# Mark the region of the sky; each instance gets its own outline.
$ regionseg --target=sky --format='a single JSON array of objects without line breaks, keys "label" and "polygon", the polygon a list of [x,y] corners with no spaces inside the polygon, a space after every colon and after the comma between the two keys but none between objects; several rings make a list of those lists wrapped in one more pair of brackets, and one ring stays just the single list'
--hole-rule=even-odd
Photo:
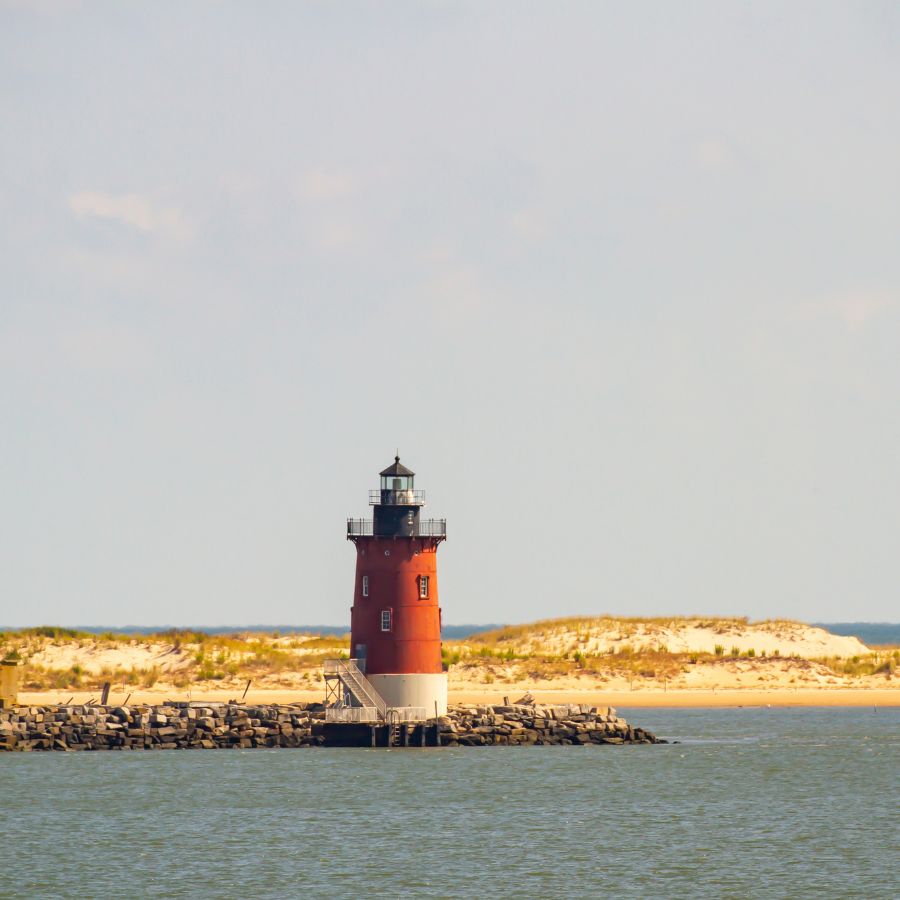
[{"label": "sky", "polygon": [[566,615],[739,615],[817,620],[900,620],[900,6],[892,2],[471,2],[93,3],[0,2],[0,625],[330,623],[349,621],[355,561],[344,520],[369,514],[367,494],[397,449],[427,494],[426,515],[448,518],[448,541],[439,550],[440,597],[445,623],[516,622]]}]

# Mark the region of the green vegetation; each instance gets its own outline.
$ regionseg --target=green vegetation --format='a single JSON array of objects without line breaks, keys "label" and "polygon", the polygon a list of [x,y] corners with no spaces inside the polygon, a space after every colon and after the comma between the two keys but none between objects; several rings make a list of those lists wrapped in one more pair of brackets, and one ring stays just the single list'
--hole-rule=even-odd
[{"label": "green vegetation", "polygon": [[344,648],[349,650],[350,644],[350,634],[339,636],[315,636],[294,642],[297,646],[301,645],[308,649],[333,648],[338,647]]},{"label": "green vegetation", "polygon": [[[350,636],[244,633],[213,635],[178,628],[154,635],[85,634],[72,629],[43,626],[0,634],[0,657],[25,661],[22,680],[24,690],[99,690],[105,681],[128,690],[161,686],[187,687],[193,684],[235,688],[250,679],[257,685],[319,685],[323,658],[349,656]],[[737,660],[756,659],[756,666],[819,666],[838,677],[892,677],[900,668],[900,648],[880,648],[874,653],[855,657],[789,661],[776,650],[770,653],[733,646],[729,655],[725,643],[715,643],[711,652],[671,652],[669,637],[646,629],[645,625],[705,627],[720,635],[748,624],[746,619],[665,618],[599,619],[572,618],[507,627],[459,641],[446,642],[441,650],[444,669],[485,683],[546,680],[565,677],[591,677],[601,681],[613,678],[670,680],[703,665],[728,665]]]},{"label": "green vegetation", "polygon": [[884,675],[889,677],[900,668],[900,648],[886,647],[865,657],[855,656],[850,658],[832,657],[823,657],[815,660],[837,675],[853,677],[861,677],[877,675]]},{"label": "green vegetation", "polygon": [[[202,632],[174,629],[151,635],[118,635],[108,632],[96,635],[50,626],[0,633],[0,656],[10,659],[23,659],[27,662],[22,686],[28,690],[69,689],[95,690],[107,681],[124,687],[149,688],[160,682],[182,688],[196,682],[220,682],[249,679],[280,679],[297,674],[308,674],[312,679],[326,656],[349,657],[349,636],[295,635],[289,639],[265,634],[208,635]],[[88,668],[86,663],[58,666],[40,664],[53,649],[73,645],[76,653],[84,649],[87,660],[97,653],[110,653],[113,659],[120,653],[138,657],[144,665],[117,665],[104,662]]]},{"label": "green vegetation", "polygon": [[40,626],[23,630],[19,632],[20,635],[49,638],[57,641],[83,639],[89,637],[88,633],[78,631],[73,629],[54,626]]},{"label": "green vegetation", "polygon": [[589,640],[592,632],[618,632],[620,638],[626,638],[636,633],[641,626],[651,626],[679,628],[688,624],[726,634],[729,630],[745,628],[751,624],[758,626],[774,627],[802,624],[791,620],[784,619],[762,620],[753,622],[747,617],[716,617],[686,616],[654,617],[624,617],[603,615],[596,617],[571,617],[543,620],[528,624],[507,626],[472,636],[467,642],[489,644],[519,642],[525,639],[539,640],[557,632],[569,631],[577,633],[579,642],[583,644]]},{"label": "green vegetation", "polygon": [[462,658],[462,653],[459,651],[450,651],[444,646],[441,651],[442,663],[445,668],[458,664]]}]

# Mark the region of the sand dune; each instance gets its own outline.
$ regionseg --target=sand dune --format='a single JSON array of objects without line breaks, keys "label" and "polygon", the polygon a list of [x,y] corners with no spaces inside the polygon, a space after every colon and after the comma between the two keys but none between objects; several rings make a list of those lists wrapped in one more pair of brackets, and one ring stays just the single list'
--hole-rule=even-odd
[{"label": "sand dune", "polygon": [[501,642],[533,652],[554,653],[576,650],[593,655],[619,652],[626,646],[638,652],[662,648],[671,653],[714,653],[717,644],[729,653],[736,647],[740,654],[752,650],[758,655],[813,658],[827,656],[850,657],[870,653],[869,649],[857,638],[831,634],[822,628],[786,620],[773,620],[751,623],[744,619],[715,618],[629,619],[598,617],[587,619],[559,619],[506,629],[480,636],[485,639],[495,636]]},{"label": "sand dune", "polygon": [[[790,621],[749,622],[743,619],[701,618],[638,619],[599,617],[553,620],[503,628],[462,641],[444,643],[451,697],[482,700],[525,693],[610,703],[612,697],[672,705],[677,697],[720,703],[725,696],[767,696],[774,704],[813,694],[828,702],[852,694],[867,705],[872,695],[900,697],[900,650],[873,652],[856,638],[834,635],[818,627]],[[25,661],[21,698],[36,703],[76,697],[85,700],[99,695],[99,686],[107,680],[120,700],[130,694],[141,699],[236,698],[251,681],[252,697],[314,699],[323,697],[322,659],[348,653],[347,639],[311,636],[175,634],[128,638],[75,634],[49,628],[0,635],[0,655],[16,654]]]}]

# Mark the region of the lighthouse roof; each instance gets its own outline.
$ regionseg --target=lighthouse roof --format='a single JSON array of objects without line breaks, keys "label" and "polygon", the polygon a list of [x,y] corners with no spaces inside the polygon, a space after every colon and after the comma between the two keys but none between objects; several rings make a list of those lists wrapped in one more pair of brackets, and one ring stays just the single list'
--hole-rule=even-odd
[{"label": "lighthouse roof", "polygon": [[411,470],[400,463],[398,454],[395,458],[394,463],[379,473],[381,477],[398,476],[413,476],[415,473]]}]

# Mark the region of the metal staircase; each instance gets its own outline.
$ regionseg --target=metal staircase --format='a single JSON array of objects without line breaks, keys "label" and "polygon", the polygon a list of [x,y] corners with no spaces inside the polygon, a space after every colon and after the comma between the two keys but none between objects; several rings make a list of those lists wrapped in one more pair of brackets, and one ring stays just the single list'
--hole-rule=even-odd
[{"label": "metal staircase", "polygon": [[[324,675],[326,683],[326,704],[340,714],[332,716],[335,720],[350,721],[385,721],[387,714],[387,705],[376,689],[359,668],[356,660],[326,659],[324,663]],[[346,703],[347,694],[353,700],[351,704]]]}]

